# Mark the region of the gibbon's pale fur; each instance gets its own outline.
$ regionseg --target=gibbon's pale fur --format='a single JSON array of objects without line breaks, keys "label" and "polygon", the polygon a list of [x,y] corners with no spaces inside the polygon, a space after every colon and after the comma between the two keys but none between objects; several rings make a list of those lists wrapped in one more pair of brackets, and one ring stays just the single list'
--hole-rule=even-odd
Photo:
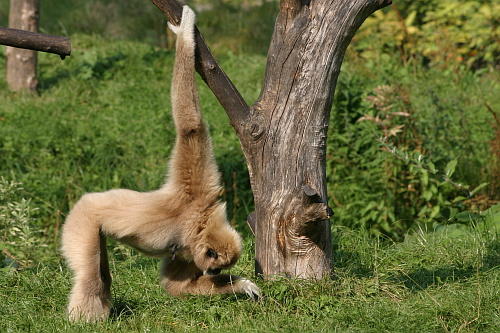
[{"label": "gibbon's pale fur", "polygon": [[260,297],[259,288],[249,280],[236,276],[220,274],[220,270],[234,265],[241,253],[241,238],[227,221],[225,204],[217,201],[221,191],[220,178],[214,158],[209,135],[201,117],[194,73],[194,27],[195,15],[189,7],[184,6],[180,27],[170,27],[177,35],[176,56],[172,84],[172,110],[177,134],[166,182],[159,190],[143,193],[118,188],[106,192],[85,194],[75,205],[69,214],[63,227],[62,242],[62,252],[74,274],[74,283],[69,299],[68,312],[71,320],[95,321],[107,318],[109,314],[111,297],[110,291],[111,281],[106,250],[106,236],[112,237],[133,247],[148,255],[163,258],[160,276],[160,284],[172,295],[197,294],[245,293],[254,298]]}]

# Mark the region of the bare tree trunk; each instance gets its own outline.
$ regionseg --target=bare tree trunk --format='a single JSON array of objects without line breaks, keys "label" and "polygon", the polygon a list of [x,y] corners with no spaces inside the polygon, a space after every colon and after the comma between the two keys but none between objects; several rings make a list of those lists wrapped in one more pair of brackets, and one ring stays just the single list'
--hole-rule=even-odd
[{"label": "bare tree trunk", "polygon": [[[7,47],[6,52],[7,57],[6,68],[6,80],[10,89],[14,91],[24,90],[35,91],[38,83],[37,78],[37,51]],[[10,0],[9,27],[34,32],[38,32],[39,14],[39,0]]]},{"label": "bare tree trunk", "polygon": [[[329,218],[333,213],[326,203],[325,145],[333,94],[345,51],[353,35],[369,14],[390,4],[392,0],[280,0],[280,11],[269,50],[264,84],[259,100],[249,109],[229,80],[211,57],[199,33],[197,35],[197,69],[224,107],[238,135],[247,161],[256,210],[248,218],[256,237],[256,272],[268,278],[276,275],[317,279],[329,276],[331,272],[331,239]],[[175,0],[152,0],[167,16],[175,24],[179,21],[180,7]]]},{"label": "bare tree trunk", "polygon": [[333,212],[327,207],[325,158],[327,130],[333,94],[346,48],[355,32],[369,14],[389,3],[383,0],[282,0],[269,52],[264,85],[260,97],[251,109],[251,121],[259,124],[259,135],[242,138],[242,145],[248,162],[255,203],[256,271],[266,276],[281,275],[304,278],[323,278],[331,273],[331,239],[329,218]]}]

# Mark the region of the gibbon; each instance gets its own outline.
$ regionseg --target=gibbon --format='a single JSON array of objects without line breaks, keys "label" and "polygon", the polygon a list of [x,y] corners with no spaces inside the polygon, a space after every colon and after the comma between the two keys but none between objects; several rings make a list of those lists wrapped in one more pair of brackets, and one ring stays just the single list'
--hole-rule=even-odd
[{"label": "gibbon", "polygon": [[96,321],[107,318],[110,311],[111,297],[110,290],[111,282],[106,249],[106,237],[112,237],[137,249],[147,255],[163,258],[160,274],[160,283],[170,295],[193,294],[206,295],[228,293],[245,293],[255,299],[260,297],[260,290],[254,283],[244,278],[219,273],[223,269],[231,267],[238,260],[242,248],[240,235],[227,222],[225,204],[217,200],[221,192],[220,177],[215,161],[208,131],[202,120],[194,74],[194,30],[195,14],[189,7],[184,6],[180,26],[169,26],[177,34],[176,55],[171,92],[173,118],[177,134],[169,165],[169,170],[165,184],[158,190],[142,193],[124,189],[116,189],[105,192],[85,194],[72,208],[63,227],[62,240],[62,253],[74,274],[73,286],[69,298],[68,311],[70,320]]}]

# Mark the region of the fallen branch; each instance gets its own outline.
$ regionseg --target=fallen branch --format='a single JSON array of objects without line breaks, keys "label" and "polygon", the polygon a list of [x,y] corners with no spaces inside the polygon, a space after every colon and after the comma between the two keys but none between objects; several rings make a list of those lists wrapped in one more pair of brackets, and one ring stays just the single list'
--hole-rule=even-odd
[{"label": "fallen branch", "polygon": [[0,44],[13,47],[26,49],[57,54],[63,59],[71,54],[71,43],[69,38],[38,33],[31,32],[23,30],[0,27]]}]

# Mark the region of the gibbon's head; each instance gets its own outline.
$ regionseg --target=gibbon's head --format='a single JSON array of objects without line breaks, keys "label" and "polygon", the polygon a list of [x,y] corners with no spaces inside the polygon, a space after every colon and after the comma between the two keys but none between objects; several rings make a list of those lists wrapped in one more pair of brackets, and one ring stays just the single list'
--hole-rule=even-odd
[{"label": "gibbon's head", "polygon": [[233,266],[239,258],[242,249],[241,238],[237,232],[230,225],[227,220],[226,213],[226,203],[218,205],[209,217],[207,224],[201,233],[200,241],[196,244],[193,257],[195,265],[206,274],[214,275],[219,274],[221,270]]}]

